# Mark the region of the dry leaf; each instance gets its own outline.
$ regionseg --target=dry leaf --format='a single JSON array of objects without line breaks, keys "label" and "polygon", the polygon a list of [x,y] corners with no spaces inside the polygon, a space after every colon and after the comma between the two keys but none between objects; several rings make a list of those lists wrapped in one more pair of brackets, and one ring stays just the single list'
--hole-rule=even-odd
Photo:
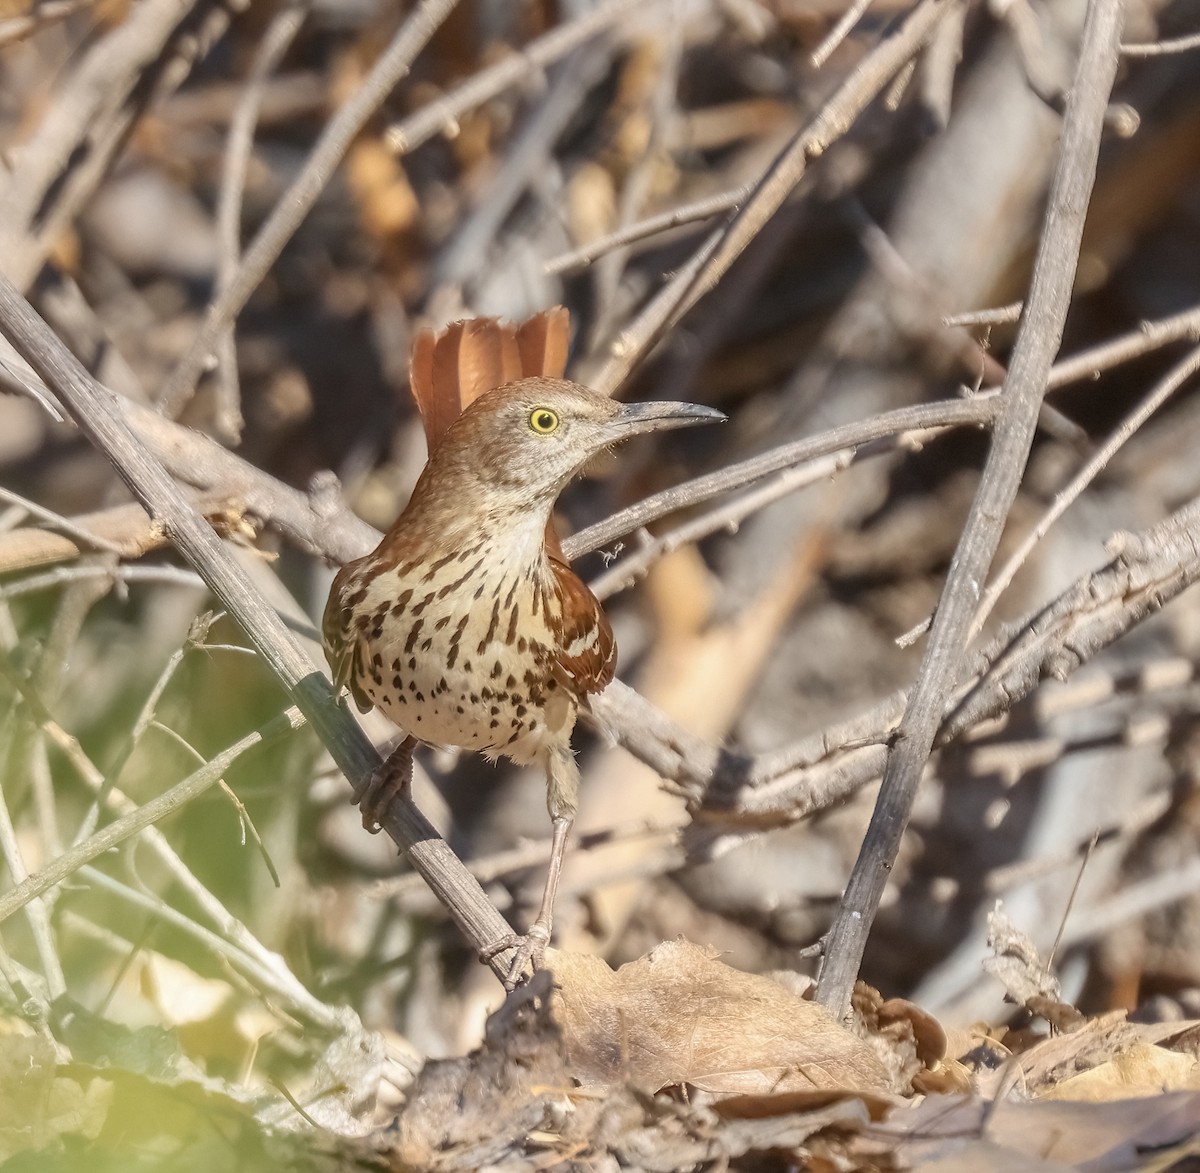
[{"label": "dry leaf", "polygon": [[1140,1043],[1107,1062],[1065,1080],[1050,1088],[1040,1098],[1044,1100],[1072,1100],[1104,1102],[1178,1091],[1200,1091],[1200,1067],[1195,1058],[1146,1043]]},{"label": "dry leaf", "polygon": [[37,1151],[59,1143],[66,1134],[94,1140],[104,1126],[113,1097],[113,1084],[104,1078],[90,1078],[84,1081],[60,1075],[53,1047],[42,1038],[15,1035],[0,1038],[0,1163],[19,1152]]},{"label": "dry leaf", "polygon": [[[907,1000],[898,998],[884,1000],[876,989],[860,981],[855,987],[851,1004],[856,1023],[891,1075],[892,1086],[907,1092],[917,1086],[916,1081],[938,1069],[947,1052],[947,1033],[935,1018]],[[969,1085],[945,1072],[942,1078],[929,1083],[922,1082],[919,1090],[968,1090]]]},{"label": "dry leaf", "polygon": [[689,1084],[714,1093],[752,1095],[821,1089],[879,1092],[890,1090],[886,1071],[871,1049],[817,1004],[803,1000],[769,978],[739,972],[716,960],[714,952],[682,940],[665,944],[614,972],[600,959],[588,955],[551,952],[547,960],[557,986],[553,1012],[561,1026],[572,1072],[588,1084],[628,1080],[652,1090],[671,1084]]},{"label": "dry leaf", "polygon": [[171,1027],[207,1020],[216,1015],[234,993],[226,982],[202,977],[187,966],[157,953],[150,953],[144,958],[141,968],[141,991],[156,1008],[162,1024]]},{"label": "dry leaf", "polygon": [[886,1154],[890,1168],[921,1169],[923,1173],[1039,1173],[1054,1170],[1116,1171],[1165,1168],[1154,1149],[1171,1150],[1194,1143],[1200,1132],[1200,1094],[1176,1093],[1104,1104],[1014,1100],[994,1103],[978,1098],[931,1096],[915,1106],[899,1108],[873,1129],[871,1142],[860,1145],[863,1152]]},{"label": "dry leaf", "polygon": [[1124,1012],[1115,1012],[1090,1021],[1079,1030],[1070,1034],[1049,1037],[1020,1054],[1016,1060],[1024,1074],[1030,1094],[1034,1095],[1065,1078],[1109,1060],[1114,1054],[1130,1045],[1136,1038],[1133,1028],[1126,1022]]}]

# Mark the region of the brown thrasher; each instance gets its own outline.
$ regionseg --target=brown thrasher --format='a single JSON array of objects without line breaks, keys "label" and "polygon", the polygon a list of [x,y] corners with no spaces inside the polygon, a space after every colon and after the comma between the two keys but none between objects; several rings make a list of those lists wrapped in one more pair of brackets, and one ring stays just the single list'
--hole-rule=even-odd
[{"label": "brown thrasher", "polygon": [[[682,403],[621,404],[560,378],[522,377],[492,389],[461,385],[467,343],[489,354],[519,339],[523,353],[531,330],[539,331],[539,357],[483,365],[474,382],[565,361],[566,315],[560,310],[515,330],[486,319],[458,324],[440,338],[419,337],[413,361],[413,383],[430,441],[430,456],[406,507],[374,552],[343,567],[334,579],[323,622],[326,651],[337,687],[348,686],[361,712],[378,706],[407,736],[355,796],[372,831],[392,797],[411,786],[413,748],[420,743],[458,747],[545,767],[553,835],[548,876],[539,912],[526,937],[498,941],[489,955],[516,944],[509,985],[538,963],[550,938],[553,906],[567,840],[576,810],[580,777],[569,742],[579,707],[611,681],[617,656],[612,630],[597,598],[564,562],[549,521],[556,499],[571,479],[597,454],[632,435],[724,419],[714,409]],[[438,365],[449,355],[454,370],[438,395]],[[542,354],[543,335],[559,339],[553,356]]]}]

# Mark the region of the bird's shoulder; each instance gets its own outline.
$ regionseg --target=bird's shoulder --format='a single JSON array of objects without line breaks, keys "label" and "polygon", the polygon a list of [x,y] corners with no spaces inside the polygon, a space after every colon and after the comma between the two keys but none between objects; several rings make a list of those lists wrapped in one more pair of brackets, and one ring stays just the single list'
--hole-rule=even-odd
[{"label": "bird's shoulder", "polygon": [[366,713],[374,706],[362,690],[358,680],[360,672],[355,660],[362,655],[361,638],[355,623],[355,605],[362,600],[354,596],[365,589],[363,570],[364,559],[348,562],[335,575],[322,619],[322,632],[324,651],[331,670],[335,690],[348,687],[360,711]]},{"label": "bird's shoulder", "polygon": [[579,697],[600,692],[610,683],[615,673],[617,650],[612,628],[600,602],[582,580],[564,563],[553,557],[547,557],[555,592],[558,598],[561,624],[555,656],[555,668],[565,686]]}]

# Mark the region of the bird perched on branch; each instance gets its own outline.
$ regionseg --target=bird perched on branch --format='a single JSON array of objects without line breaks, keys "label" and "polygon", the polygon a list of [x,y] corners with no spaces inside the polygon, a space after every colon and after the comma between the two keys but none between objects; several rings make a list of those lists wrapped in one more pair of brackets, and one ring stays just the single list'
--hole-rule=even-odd
[{"label": "bird perched on branch", "polygon": [[430,456],[408,504],[375,551],[342,567],[333,584],[322,624],[326,651],[337,687],[347,686],[361,711],[380,708],[407,736],[356,796],[368,829],[375,830],[390,800],[411,785],[413,748],[420,743],[458,747],[545,768],[553,833],[550,865],[540,910],[526,937],[498,941],[492,952],[516,945],[509,985],[538,963],[550,938],[554,900],[568,837],[576,811],[580,777],[569,742],[579,708],[611,681],[617,657],[612,631],[600,603],[564,561],[550,518],[564,486],[597,454],[632,436],[723,419],[714,409],[683,403],[621,404],[560,378],[566,357],[567,311],[558,309],[513,329],[486,318],[458,324],[441,336],[421,335],[413,352],[413,387],[427,431]]}]

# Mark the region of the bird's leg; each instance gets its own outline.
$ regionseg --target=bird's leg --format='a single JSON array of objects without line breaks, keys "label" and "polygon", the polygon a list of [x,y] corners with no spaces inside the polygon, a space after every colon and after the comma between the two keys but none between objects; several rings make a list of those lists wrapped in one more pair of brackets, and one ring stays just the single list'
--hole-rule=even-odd
[{"label": "bird's leg", "polygon": [[413,772],[413,753],[417,740],[408,735],[384,761],[369,774],[359,790],[355,792],[353,801],[360,807],[364,828],[373,834],[381,830],[381,820],[393,798],[410,795]]},{"label": "bird's leg", "polygon": [[546,882],[538,915],[524,937],[508,936],[483,951],[482,958],[488,960],[505,949],[516,947],[504,984],[507,989],[512,990],[526,974],[540,968],[552,931],[554,905],[562,871],[566,847],[576,812],[580,773],[568,744],[551,750],[547,765],[548,785],[548,804],[552,820],[552,842]]}]

